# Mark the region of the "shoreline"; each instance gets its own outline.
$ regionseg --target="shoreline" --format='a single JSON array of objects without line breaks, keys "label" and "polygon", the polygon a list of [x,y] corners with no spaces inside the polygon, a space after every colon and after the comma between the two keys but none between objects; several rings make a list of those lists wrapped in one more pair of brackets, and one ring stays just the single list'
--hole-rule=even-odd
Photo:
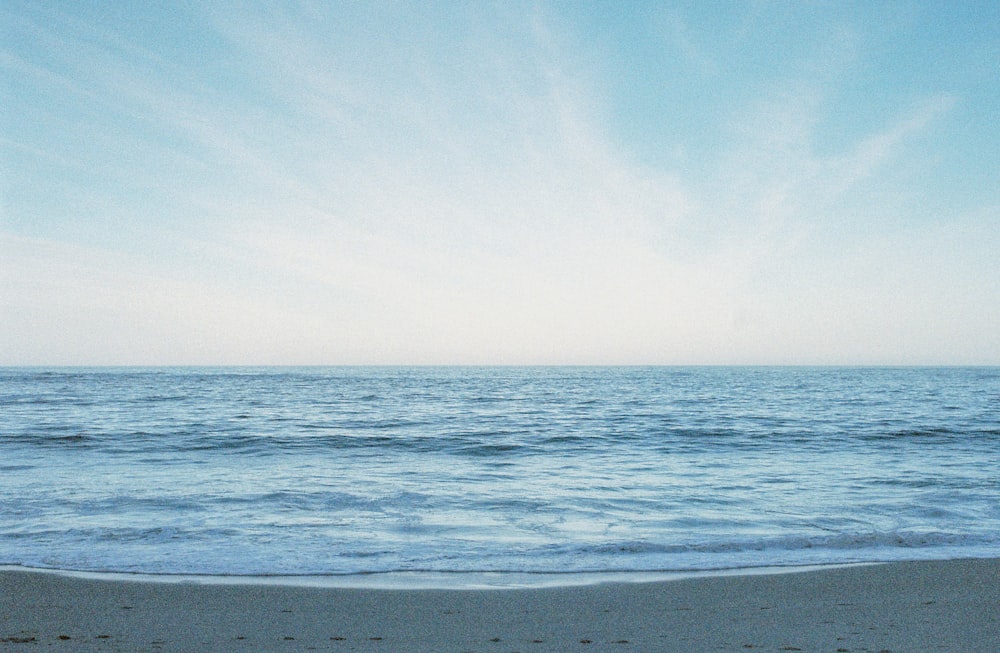
[{"label": "shoreline", "polygon": [[262,583],[213,583],[81,577],[49,570],[0,568],[0,651],[24,651],[40,645],[63,651],[423,651],[526,652],[557,651],[880,651],[959,650],[971,652],[1000,650],[1000,557],[956,560],[897,562],[772,573],[726,574],[640,582],[612,582],[556,587],[464,589],[389,589],[350,587],[319,587]]},{"label": "shoreline", "polygon": [[158,572],[98,571],[0,564],[0,572],[19,572],[56,575],[85,580],[90,580],[173,584],[234,585],[242,586],[255,585],[320,588],[327,589],[418,590],[442,590],[469,591],[574,587],[614,583],[624,584],[666,582],[701,578],[784,574],[886,564],[900,561],[858,561],[850,562],[802,565],[764,565],[756,567],[727,567],[712,569],[670,570],[629,570],[556,572],[486,571],[404,571],[308,574],[213,574]]}]

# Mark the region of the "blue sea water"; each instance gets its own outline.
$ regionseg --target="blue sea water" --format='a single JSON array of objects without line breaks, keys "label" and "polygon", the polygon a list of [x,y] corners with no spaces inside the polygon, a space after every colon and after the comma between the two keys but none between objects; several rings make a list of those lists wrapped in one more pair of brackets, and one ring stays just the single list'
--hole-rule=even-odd
[{"label": "blue sea water", "polygon": [[75,570],[185,574],[347,575],[383,572],[639,572],[700,570],[911,559],[1000,556],[1000,368],[576,367],[334,367],[326,368],[0,368],[0,564]]}]

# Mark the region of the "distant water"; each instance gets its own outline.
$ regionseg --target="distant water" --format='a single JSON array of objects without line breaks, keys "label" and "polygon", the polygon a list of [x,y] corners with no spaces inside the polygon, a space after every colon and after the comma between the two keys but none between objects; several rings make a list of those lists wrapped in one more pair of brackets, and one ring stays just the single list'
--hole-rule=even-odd
[{"label": "distant water", "polygon": [[350,574],[412,570],[540,572],[696,570],[907,559],[1000,556],[1000,368],[258,368],[0,369],[0,564],[80,570],[210,574]]}]

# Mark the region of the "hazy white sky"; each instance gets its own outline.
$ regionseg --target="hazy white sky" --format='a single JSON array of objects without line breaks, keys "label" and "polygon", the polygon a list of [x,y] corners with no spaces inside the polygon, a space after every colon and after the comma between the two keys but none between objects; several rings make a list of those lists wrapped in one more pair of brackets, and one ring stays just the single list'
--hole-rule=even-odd
[{"label": "hazy white sky", "polygon": [[6,0],[0,6],[0,364],[709,363],[1000,364],[1000,2],[953,2],[208,2],[49,2]]}]

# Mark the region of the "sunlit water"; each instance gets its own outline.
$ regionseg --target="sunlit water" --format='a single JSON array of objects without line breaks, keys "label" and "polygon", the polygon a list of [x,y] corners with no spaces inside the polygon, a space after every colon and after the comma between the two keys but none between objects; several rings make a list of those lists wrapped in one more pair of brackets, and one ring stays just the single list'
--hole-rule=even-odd
[{"label": "sunlit water", "polygon": [[358,574],[374,572],[555,572],[664,571],[1000,555],[1000,368],[369,368],[0,369],[0,564],[82,570],[191,574]]}]

